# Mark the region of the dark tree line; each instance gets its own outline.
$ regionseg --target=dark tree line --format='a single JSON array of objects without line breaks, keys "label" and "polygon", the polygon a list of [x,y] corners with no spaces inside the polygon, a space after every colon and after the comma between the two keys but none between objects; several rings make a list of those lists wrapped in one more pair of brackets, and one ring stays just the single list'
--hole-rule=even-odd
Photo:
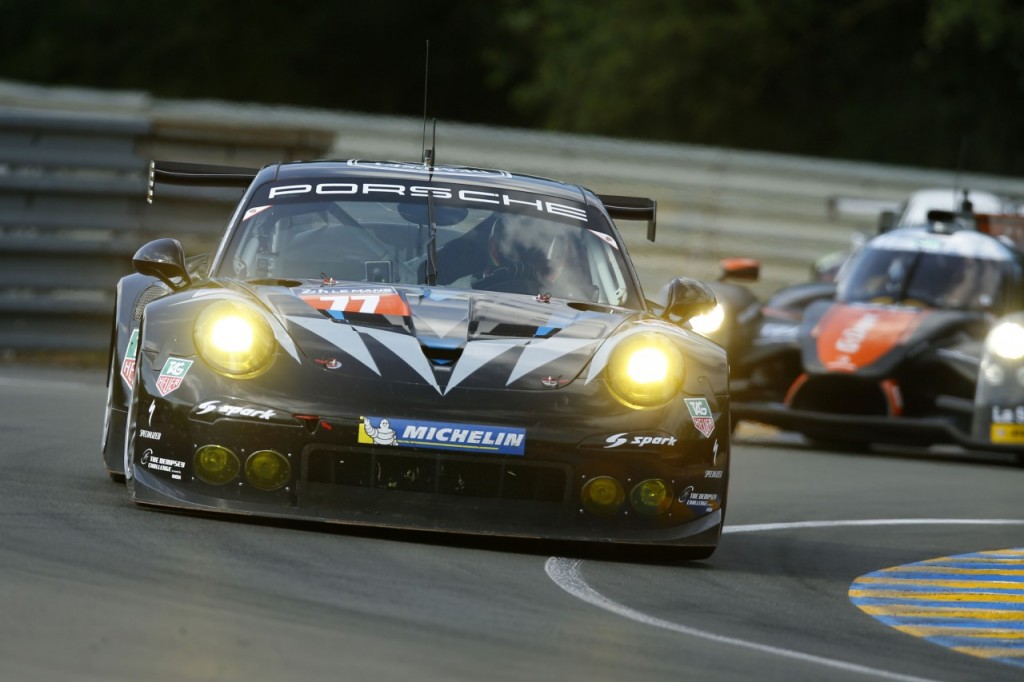
[{"label": "dark tree line", "polygon": [[143,90],[161,97],[227,99],[404,115],[423,114],[425,40],[430,40],[429,116],[442,119],[935,167],[1014,175],[1024,174],[1024,44],[1024,5],[1010,0],[587,0],[245,0],[48,0],[0,0],[0,78],[40,83]]}]

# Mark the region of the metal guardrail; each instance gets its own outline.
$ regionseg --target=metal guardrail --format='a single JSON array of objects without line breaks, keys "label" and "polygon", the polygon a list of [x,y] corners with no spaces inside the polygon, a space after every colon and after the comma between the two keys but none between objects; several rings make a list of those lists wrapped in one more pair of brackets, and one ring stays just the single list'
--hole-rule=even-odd
[{"label": "metal guardrail", "polygon": [[151,116],[57,111],[0,106],[0,351],[101,351],[109,345],[115,281],[131,270],[131,255],[146,241],[171,234],[181,240],[189,252],[197,253],[213,249],[239,193],[217,189],[169,187],[160,192],[160,205],[156,209],[145,202],[149,161],[155,149],[205,160],[241,156],[250,164],[326,153],[333,134],[299,140],[283,127],[276,135],[267,129],[237,128],[232,132],[210,125],[196,129],[163,121],[155,122]]},{"label": "metal guardrail", "polygon": [[[54,350],[103,351],[108,345],[115,282],[130,269],[130,255],[147,240],[168,235],[180,239],[190,255],[213,248],[238,193],[206,188],[162,187],[152,207],[145,202],[146,172],[150,158],[253,167],[280,160],[320,158],[419,159],[422,142],[422,120],[241,104],[156,100],[144,94],[43,87],[0,81],[0,351]],[[846,247],[854,233],[875,231],[878,207],[891,207],[918,188],[960,186],[1024,196],[1024,180],[947,172],[682,145],[631,141],[440,122],[435,146],[438,162],[506,169],[573,181],[603,194],[644,195],[658,200],[658,243],[646,242],[643,225],[622,224],[645,287],[651,295],[675,275],[715,278],[720,257],[747,256],[762,259],[762,281],[755,287],[760,295],[805,278],[815,257]]]}]

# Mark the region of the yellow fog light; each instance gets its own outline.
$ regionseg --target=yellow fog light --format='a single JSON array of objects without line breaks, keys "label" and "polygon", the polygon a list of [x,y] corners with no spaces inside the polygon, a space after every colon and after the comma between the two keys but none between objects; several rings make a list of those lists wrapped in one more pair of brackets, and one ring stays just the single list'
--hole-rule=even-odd
[{"label": "yellow fog light", "polygon": [[261,450],[251,454],[245,464],[245,476],[249,483],[255,487],[268,492],[282,487],[289,481],[291,474],[291,465],[288,459],[278,452],[271,450]]},{"label": "yellow fog light", "polygon": [[653,516],[663,513],[668,510],[672,503],[673,493],[670,487],[663,481],[659,479],[648,479],[637,484],[630,493],[630,500],[633,507],[637,512],[647,515]]},{"label": "yellow fog light", "polygon": [[222,446],[216,445],[206,445],[198,448],[194,456],[194,468],[196,476],[203,482],[213,485],[222,485],[228,483],[236,477],[240,469],[240,463],[234,452]]},{"label": "yellow fog light", "polygon": [[269,366],[275,349],[275,339],[268,323],[257,311],[248,306],[230,301],[219,301],[207,307],[197,318],[193,331],[196,348],[204,360],[217,372],[239,378],[257,375]]},{"label": "yellow fog light", "polygon": [[625,498],[624,490],[621,484],[614,478],[607,476],[600,476],[591,479],[585,483],[581,491],[581,501],[585,510],[594,514],[605,516],[616,513],[623,505]]},{"label": "yellow fog light", "polygon": [[620,342],[613,351],[607,369],[609,386],[618,398],[630,407],[639,408],[656,406],[666,402],[678,393],[682,385],[683,375],[683,361],[682,356],[675,344],[663,334],[651,332],[634,334]]}]

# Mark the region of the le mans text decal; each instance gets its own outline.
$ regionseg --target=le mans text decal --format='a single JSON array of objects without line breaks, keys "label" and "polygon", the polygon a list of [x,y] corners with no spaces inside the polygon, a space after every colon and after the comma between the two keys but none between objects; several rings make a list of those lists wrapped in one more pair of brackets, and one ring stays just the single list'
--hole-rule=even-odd
[{"label": "le mans text decal", "polygon": [[165,396],[177,389],[181,384],[194,361],[179,358],[169,357],[165,363],[156,383],[157,388],[161,395]]},{"label": "le mans text decal", "polygon": [[992,443],[1019,444],[1024,443],[1024,406],[1008,407],[992,406],[992,418],[990,428],[990,436]]},{"label": "le mans text decal", "polygon": [[705,437],[709,437],[714,429],[714,421],[707,400],[703,398],[686,398],[685,402],[690,414],[693,424]]},{"label": "le mans text decal", "polygon": [[460,451],[476,451],[507,455],[523,455],[525,447],[525,429],[521,428],[398,419],[383,417],[363,417],[358,429],[358,443],[388,445],[411,448],[423,448]]}]

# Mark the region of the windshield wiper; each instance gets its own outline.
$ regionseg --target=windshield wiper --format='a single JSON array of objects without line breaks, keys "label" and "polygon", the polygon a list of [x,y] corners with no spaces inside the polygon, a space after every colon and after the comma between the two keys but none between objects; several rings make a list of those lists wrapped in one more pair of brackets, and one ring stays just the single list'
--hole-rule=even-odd
[{"label": "windshield wiper", "polygon": [[437,257],[436,242],[437,230],[435,218],[435,210],[433,197],[433,193],[428,190],[427,195],[429,234],[427,245],[426,278],[426,284],[429,286],[435,286],[437,281],[438,272],[437,267]]}]

